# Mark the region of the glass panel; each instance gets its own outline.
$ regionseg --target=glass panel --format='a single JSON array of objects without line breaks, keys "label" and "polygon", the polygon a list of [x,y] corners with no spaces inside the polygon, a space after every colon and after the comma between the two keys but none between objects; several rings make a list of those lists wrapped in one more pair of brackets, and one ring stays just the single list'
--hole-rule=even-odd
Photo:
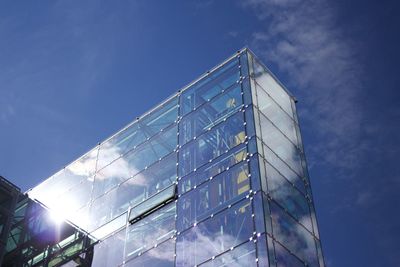
[{"label": "glass panel", "polygon": [[126,159],[128,163],[130,169],[137,173],[137,170],[141,170],[149,166],[153,163],[165,156],[171,152],[176,148],[177,144],[177,127],[176,125],[167,130],[136,149],[136,150],[126,155]]},{"label": "glass panel", "polygon": [[251,85],[251,81],[250,78],[246,77],[245,79],[241,81],[243,94],[244,104],[247,105],[253,104]]},{"label": "glass panel", "polygon": [[233,88],[216,97],[211,101],[204,105],[203,105],[198,109],[182,119],[180,123],[180,144],[181,146],[195,137],[196,137],[201,133],[208,130],[228,117],[237,111],[242,105],[242,98],[240,85],[235,85]]},{"label": "glass panel", "polygon": [[[257,148],[259,146],[258,143],[258,142],[262,142],[259,139],[254,136],[250,137],[249,138],[249,139],[247,143],[248,151],[249,154],[252,155],[256,153],[260,153],[259,152]],[[262,148],[261,151],[262,153]]]},{"label": "glass panel", "polygon": [[175,255],[175,242],[172,238],[171,240],[165,242],[150,250],[138,257],[124,264],[124,266],[128,267],[174,267],[175,258],[174,253]]},{"label": "glass panel", "polygon": [[129,219],[129,221],[135,220],[138,216],[140,216],[153,209],[159,205],[164,203],[168,200],[172,199],[175,195],[176,186],[174,185],[173,185],[150,198],[145,201],[134,207],[130,210]]},{"label": "glass panel", "polygon": [[[31,199],[36,199],[48,207],[56,209],[59,208],[61,199],[59,197],[62,193],[86,180],[92,180],[91,176],[95,171],[97,155],[98,151],[98,147],[96,147],[81,158],[74,162],[51,177],[41,184],[29,191],[28,194]],[[91,188],[86,194],[90,192]]]},{"label": "glass panel", "polygon": [[[311,219],[314,227],[313,228],[314,231],[313,232],[315,236],[319,239],[320,238],[319,233],[318,226],[316,218],[315,209],[312,202],[311,203],[310,207],[311,213]],[[307,199],[310,201],[310,198]]]},{"label": "glass panel", "polygon": [[257,84],[263,88],[282,108],[284,110],[291,116],[293,116],[291,105],[291,98],[275,78],[266,70],[264,68],[255,58],[254,61],[254,73],[255,79]]},{"label": "glass panel", "polygon": [[162,158],[174,150],[177,144],[177,127],[173,125],[173,127],[158,135],[147,142],[139,146],[135,149],[124,156],[113,162],[98,173],[95,178],[93,197],[95,198],[106,192],[111,188],[116,186]]},{"label": "glass panel", "polygon": [[253,232],[253,227],[251,205],[251,203],[247,198],[228,209],[203,222],[202,222],[179,235],[177,241],[177,251],[176,266],[194,266],[235,246],[243,242],[251,237]]},{"label": "glass panel", "polygon": [[149,114],[148,115],[132,124],[125,129],[102,144],[99,153],[97,168],[99,170],[109,163],[145,141],[163,129],[164,129],[176,121],[178,116],[177,98],[175,98],[170,101]]},{"label": "glass panel", "polygon": [[232,267],[240,267],[247,266],[245,267],[257,266],[255,245],[254,242],[249,241],[235,248],[231,251],[226,252],[212,260],[200,265],[200,266],[205,267],[225,267],[223,266]]},{"label": "glass panel", "polygon": [[310,205],[303,194],[302,194],[294,187],[281,175],[270,164],[266,163],[267,179],[269,192],[270,196],[285,208],[290,214],[296,218],[306,227],[312,232],[312,225],[311,221],[309,205]]},{"label": "glass panel", "polygon": [[[177,173],[176,163],[177,161],[177,157],[176,153],[171,153],[171,154],[153,164],[145,170],[137,174],[128,180],[121,184],[119,189],[121,193],[125,192],[130,195],[130,199],[129,199],[131,206],[137,204],[172,184],[176,181]],[[116,162],[108,166],[102,170],[102,175],[96,178],[102,177],[98,181],[97,185],[95,188],[94,197],[95,197],[106,192],[109,184],[118,184],[123,181],[117,179],[119,170],[115,167],[114,171],[110,169]],[[103,172],[109,168],[108,175]],[[117,168],[118,164],[115,165]],[[107,181],[109,179],[112,181]]]},{"label": "glass panel", "polygon": [[72,213],[73,214],[68,215],[68,221],[69,221],[80,228],[85,230],[85,232],[88,228],[90,212],[90,207],[91,206],[87,205],[77,211]]},{"label": "glass panel", "polygon": [[156,211],[147,217],[129,226],[127,230],[127,235],[125,253],[125,260],[131,257],[135,256],[144,251],[165,240],[170,238],[174,235],[175,231],[175,222],[176,206],[174,202]]},{"label": "glass panel", "polygon": [[258,86],[256,86],[257,90],[259,107],[260,110],[275,126],[281,130],[292,143],[298,146],[298,141],[297,139],[295,123],[292,118],[279,107],[273,99],[269,97],[267,93],[266,93]]},{"label": "glass panel", "polygon": [[116,193],[118,188],[115,188],[103,195],[94,201],[93,202],[90,207],[90,212],[88,226],[88,231],[91,232],[99,227],[115,218],[122,213],[127,211],[127,208],[123,209],[119,209],[117,205],[118,200],[118,196]]},{"label": "glass panel", "polygon": [[183,116],[201,105],[231,86],[239,80],[240,74],[238,66],[238,62],[237,58],[232,59],[232,60],[202,79],[183,92],[180,98],[181,100],[181,116]]},{"label": "glass panel", "polygon": [[91,194],[93,185],[93,177],[82,180],[81,182],[73,187],[67,191],[57,196],[53,201],[53,203],[50,208],[54,209],[56,211],[62,211],[64,217],[68,219],[69,215],[80,208],[86,205],[90,202],[91,198]]},{"label": "glass panel", "polygon": [[266,160],[279,171],[279,173],[292,183],[301,191],[305,194],[306,192],[305,185],[303,181],[298,174],[297,174],[284,162],[271,150],[266,146],[264,146]]},{"label": "glass panel", "polygon": [[[254,219],[256,231],[258,233],[265,233],[266,231],[266,221],[269,217],[269,211],[266,212],[264,217],[264,212],[263,195],[261,192],[257,192],[253,197],[253,201]],[[270,221],[269,224],[267,224],[269,232],[271,232]]]},{"label": "glass panel", "polygon": [[321,267],[325,267],[325,264],[322,251],[321,243],[318,241],[316,241],[318,254],[318,258],[320,266]]},{"label": "glass panel", "polygon": [[117,266],[122,263],[123,259],[124,244],[125,236],[125,229],[120,231],[94,246],[94,250],[93,257],[92,266],[101,267]]},{"label": "glass panel", "polygon": [[243,112],[238,112],[229,118],[223,123],[218,125],[208,132],[202,135],[195,140],[187,144],[180,150],[179,157],[179,164],[180,176],[184,176],[202,165],[219,156],[245,141],[244,120]]},{"label": "glass panel", "polygon": [[[90,220],[89,231],[91,231],[106,223],[128,210],[133,203],[137,203],[137,196],[132,195],[131,187],[135,192],[135,189],[129,183],[125,183],[110,191],[93,202],[90,211]],[[138,216],[143,214],[169,199],[173,198],[175,194],[175,185],[173,185],[134,207],[131,211],[129,220],[131,220]]]},{"label": "glass panel", "polygon": [[269,148],[274,152],[285,162],[296,172],[300,175],[303,174],[302,170],[301,159],[299,153],[300,151],[279,131],[265,116],[261,115],[262,138]]},{"label": "glass panel", "polygon": [[232,203],[249,193],[250,187],[248,163],[245,161],[218,175],[208,182],[185,194],[178,199],[178,214],[177,225],[178,231],[181,231],[189,227],[194,223],[203,219]]},{"label": "glass panel", "polygon": [[273,234],[277,241],[278,241],[292,252],[304,261],[308,263],[309,266],[318,266],[318,262],[316,246],[313,236],[302,226],[293,219],[285,212],[273,202],[270,202],[272,220],[273,222]]},{"label": "glass panel", "polygon": [[250,107],[246,109],[245,113],[246,127],[246,132],[248,137],[251,137],[256,135],[254,115],[253,112],[253,106],[251,105]]},{"label": "glass panel", "polygon": [[128,180],[122,185],[120,192],[124,195],[130,196],[129,202],[130,206],[134,206],[160,192],[169,186],[175,183],[177,175],[177,169],[176,167],[177,157],[176,153],[173,153],[168,156],[164,158],[160,161],[152,165],[147,169]]},{"label": "glass panel", "polygon": [[247,51],[244,51],[244,52],[240,54],[239,60],[240,62],[240,66],[241,76],[243,77],[247,77],[249,76],[248,61],[248,55]]},{"label": "glass panel", "polygon": [[297,257],[293,255],[277,242],[274,242],[276,259],[277,267],[288,267],[288,266],[292,267],[305,266]]},{"label": "glass panel", "polygon": [[268,250],[266,236],[264,233],[257,238],[257,250],[258,266],[263,267],[267,267],[271,266],[269,264]]},{"label": "glass panel", "polygon": [[251,161],[249,162],[251,177],[251,188],[253,192],[257,191],[261,189],[261,178],[258,155],[257,153],[256,155],[253,155],[249,160]]},{"label": "glass panel", "polygon": [[260,113],[256,107],[254,106],[252,106],[252,112],[254,116],[255,131],[258,138],[260,138],[262,137],[261,128],[260,117]]},{"label": "glass panel", "polygon": [[179,194],[182,194],[186,192],[210,178],[215,176],[225,170],[229,167],[233,165],[246,159],[247,155],[246,145],[244,144],[231,149],[229,153],[225,154],[218,158],[217,158],[210,163],[203,166],[194,172],[182,178],[179,182]]},{"label": "glass panel", "polygon": [[125,226],[127,222],[127,212],[123,214],[115,219],[111,221],[105,225],[99,228],[95,231],[90,234],[93,237],[97,240],[101,240],[102,239],[108,235],[121,228]]}]

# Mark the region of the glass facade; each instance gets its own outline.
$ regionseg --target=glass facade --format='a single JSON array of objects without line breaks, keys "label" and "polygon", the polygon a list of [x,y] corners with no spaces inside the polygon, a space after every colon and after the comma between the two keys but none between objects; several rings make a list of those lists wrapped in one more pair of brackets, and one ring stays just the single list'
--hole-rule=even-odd
[{"label": "glass facade", "polygon": [[[239,52],[158,106],[91,150],[86,154],[28,192],[28,196],[58,214],[91,240],[81,251],[91,249],[91,266],[305,266],[324,267],[311,192],[295,107],[295,100],[247,48]],[[77,266],[70,262],[51,266]]]}]

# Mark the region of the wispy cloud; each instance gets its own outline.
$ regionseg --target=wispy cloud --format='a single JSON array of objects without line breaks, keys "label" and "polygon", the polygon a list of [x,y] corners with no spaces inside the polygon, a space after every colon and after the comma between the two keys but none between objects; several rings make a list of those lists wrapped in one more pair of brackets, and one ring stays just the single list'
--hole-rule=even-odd
[{"label": "wispy cloud", "polygon": [[[261,27],[253,32],[251,45],[257,54],[262,56],[265,62],[280,72],[278,77],[289,77],[284,81],[299,100],[298,109],[306,144],[307,156],[311,170],[319,174],[325,184],[337,189],[331,192],[327,189],[323,197],[332,206],[322,212],[332,221],[339,213],[361,221],[368,227],[376,250],[383,254],[385,266],[398,266],[399,259],[395,250],[397,240],[394,234],[398,229],[398,218],[388,219],[395,207],[400,186],[399,167],[394,160],[400,152],[398,132],[400,127],[397,122],[400,117],[399,109],[390,105],[384,106],[385,100],[375,99],[369,95],[368,83],[371,79],[366,74],[366,70],[359,52],[366,48],[349,35],[350,29],[341,25],[334,3],[326,0],[246,0],[242,6],[255,12]],[[359,239],[355,236],[348,238]]]},{"label": "wispy cloud", "polygon": [[4,104],[6,105],[1,105],[0,116],[0,121],[4,122],[8,122],[9,119],[15,114],[15,110],[13,106],[8,104]]},{"label": "wispy cloud", "polygon": [[[282,71],[290,76],[289,87],[298,97],[300,101],[300,115],[306,126],[304,130],[306,134],[314,136],[313,145],[307,147],[309,159],[311,166],[317,161],[321,164],[321,160],[325,163],[347,171],[353,169],[357,163],[357,159],[367,147],[359,142],[362,131],[363,113],[358,97],[362,86],[360,79],[362,71],[357,59],[355,45],[336,26],[335,10],[328,1],[268,0],[249,0],[243,6],[254,9],[259,20],[266,25],[263,29],[252,34],[252,46],[269,64],[273,63]],[[313,129],[313,134],[308,130]]]}]

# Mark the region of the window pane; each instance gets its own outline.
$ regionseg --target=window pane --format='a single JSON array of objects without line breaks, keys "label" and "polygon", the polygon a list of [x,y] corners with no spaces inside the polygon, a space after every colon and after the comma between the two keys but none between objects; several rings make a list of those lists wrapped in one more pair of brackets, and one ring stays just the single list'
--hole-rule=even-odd
[{"label": "window pane", "polygon": [[134,148],[156,134],[161,130],[167,127],[177,120],[178,113],[177,102],[177,98],[175,98],[131,125],[130,126],[102,144],[100,148],[97,166],[98,170],[102,168],[123,154]]},{"label": "window pane", "polygon": [[158,135],[146,142],[142,144],[124,156],[113,162],[100,171],[96,176],[93,191],[93,197],[95,198],[121,183],[162,158],[174,150],[177,144],[177,127],[173,125],[173,127]]},{"label": "window pane", "polygon": [[177,172],[176,165],[177,157],[176,153],[172,153],[159,161],[158,161],[145,170],[142,171],[124,182],[125,179],[118,179],[119,175],[123,175],[118,168],[119,164],[115,164],[115,162],[105,168],[96,176],[97,182],[95,185],[93,194],[95,198],[107,191],[110,188],[123,182],[120,186],[119,189],[122,195],[126,194],[130,194],[130,205],[133,206],[137,204],[158,192],[167,187],[176,181]]},{"label": "window pane", "polygon": [[67,191],[63,193],[58,195],[53,201],[54,204],[56,204],[55,210],[62,210],[63,215],[68,219],[68,215],[82,207],[88,204],[91,198],[91,193],[93,185],[93,177],[88,178],[83,180],[75,186],[71,188]]},{"label": "window pane", "polygon": [[127,222],[127,212],[126,212],[98,229],[95,231],[91,233],[91,237],[93,237],[97,240],[101,240],[102,239],[108,235],[121,228],[125,226]]},{"label": "window pane", "polygon": [[177,226],[179,232],[189,227],[194,223],[214,213],[248,194],[250,189],[248,162],[245,161],[234,166],[228,170],[218,175],[211,180],[183,195],[178,200],[178,213]]},{"label": "window pane", "polygon": [[253,106],[251,105],[246,109],[245,113],[246,127],[247,136],[250,137],[252,137],[256,135],[255,123],[255,119],[254,115]]},{"label": "window pane", "polygon": [[313,236],[302,226],[293,219],[284,211],[273,202],[270,202],[271,213],[273,224],[273,234],[277,241],[286,247],[296,255],[311,266],[318,266],[318,262],[316,246]]},{"label": "window pane", "polygon": [[239,109],[242,105],[242,98],[240,85],[235,85],[234,87],[213,99],[213,100],[202,106],[198,109],[182,119],[180,123],[180,145],[184,144],[208,129],[219,123]]},{"label": "window pane", "polygon": [[123,259],[124,244],[125,234],[125,228],[119,232],[111,236],[98,244],[94,246],[94,252],[93,257],[92,266],[101,267],[116,266],[122,263]]},{"label": "window pane", "polygon": [[[165,242],[139,256],[128,262],[123,265],[128,267],[175,267],[174,263],[175,257],[174,258],[175,250],[175,242],[172,238],[171,240]],[[114,264],[109,266],[115,266]]]},{"label": "window pane", "polygon": [[90,207],[89,225],[88,230],[90,232],[107,223],[122,213],[127,211],[127,207],[123,208],[118,206],[118,196],[116,192],[118,188],[115,188],[103,195],[94,201],[93,202]]},{"label": "window pane", "polygon": [[179,182],[179,189],[178,193],[182,194],[186,192],[210,178],[215,176],[220,173],[224,171],[229,167],[246,159],[247,157],[247,152],[246,145],[244,144],[231,149],[229,153],[222,155],[221,157],[214,160],[212,162],[201,167],[195,172],[188,175],[182,178]]},{"label": "window pane", "polygon": [[180,234],[177,239],[177,266],[194,266],[235,246],[243,242],[252,236],[253,230],[251,203],[248,199],[245,199],[230,208],[199,224]]},{"label": "window pane", "polygon": [[265,70],[263,66],[254,59],[254,73],[257,84],[271,96],[282,108],[284,110],[291,116],[293,116],[290,97],[280,84],[277,81],[267,70]]},{"label": "window pane", "polygon": [[244,118],[243,112],[238,112],[229,118],[223,123],[218,125],[208,132],[202,135],[195,140],[187,144],[182,148],[180,149],[179,158],[179,162],[180,176],[183,176],[211,160],[227,152],[232,148],[240,144],[245,141]]},{"label": "window pane", "polygon": [[137,170],[141,170],[155,162],[165,156],[171,152],[176,148],[177,142],[177,127],[175,126],[170,128],[161,134],[152,139],[148,142],[144,144],[139,147],[132,153],[126,154],[126,159],[128,163],[129,169],[137,173]]},{"label": "window pane", "polygon": [[278,157],[277,157],[275,153],[266,146],[264,146],[266,160],[282,175],[288,180],[292,183],[301,191],[305,194],[306,192],[305,185],[303,181],[300,176],[293,171],[289,166]]},{"label": "window pane", "polygon": [[127,230],[127,234],[125,254],[125,260],[131,257],[138,255],[138,253],[142,252],[165,240],[170,238],[175,232],[175,213],[176,215],[175,203],[172,203],[158,210],[150,215],[135,223],[129,226]]},{"label": "window pane", "polygon": [[302,223],[306,227],[312,232],[312,226],[310,214],[309,204],[304,195],[302,194],[294,187],[268,163],[266,163],[267,178],[268,186],[269,193],[271,197],[284,207],[290,213]]},{"label": "window pane", "polygon": [[[263,267],[269,267],[269,255],[268,257],[269,248],[267,245],[267,239],[265,234],[260,235],[262,236],[258,236],[256,246],[257,244],[257,246],[258,266]],[[273,259],[272,256],[271,259]],[[273,260],[270,261],[273,262]]]},{"label": "window pane", "polygon": [[176,189],[175,185],[173,185],[150,198],[145,201],[134,207],[130,210],[129,219],[129,221],[135,220],[136,218],[153,209],[159,205],[164,203],[168,200],[172,199],[175,195],[175,191]]},{"label": "window pane", "polygon": [[[63,200],[59,198],[60,194],[64,193],[73,187],[85,182],[86,181],[93,181],[92,175],[95,171],[98,147],[95,148],[82,157],[57,173],[41,184],[29,191],[28,194],[30,198],[38,200],[49,208],[60,209],[63,204]],[[83,193],[90,195],[91,188],[90,190]]]},{"label": "window pane", "polygon": [[245,266],[248,267],[257,266],[255,244],[251,241],[243,244],[235,248],[231,251],[226,252],[212,260],[200,265],[200,266],[205,267],[241,267]]},{"label": "window pane", "polygon": [[238,62],[237,58],[231,59],[231,61],[202,79],[183,92],[180,98],[181,100],[181,116],[182,116],[197,108],[198,107],[231,86],[238,81],[240,76],[240,72],[238,66]]},{"label": "window pane", "polygon": [[289,267],[287,266],[294,267],[300,267],[305,266],[297,257],[293,255],[285,248],[278,243],[274,241],[275,253],[276,257],[277,267]]},{"label": "window pane", "polygon": [[260,117],[261,121],[262,133],[262,139],[271,149],[274,152],[285,162],[297,173],[301,176],[303,174],[302,169],[301,159],[299,154],[299,150],[274,126],[265,116],[261,115]]},{"label": "window pane", "polygon": [[273,99],[269,97],[267,93],[266,93],[258,86],[256,86],[257,90],[259,106],[260,111],[277,127],[288,137],[290,141],[296,145],[298,145],[298,142],[296,132],[295,123],[292,118],[279,107]]}]

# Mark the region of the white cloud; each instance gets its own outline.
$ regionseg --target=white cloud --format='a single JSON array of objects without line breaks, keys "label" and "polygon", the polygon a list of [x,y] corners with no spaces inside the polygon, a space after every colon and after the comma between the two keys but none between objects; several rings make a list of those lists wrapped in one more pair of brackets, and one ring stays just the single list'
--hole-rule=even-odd
[{"label": "white cloud", "polygon": [[299,112],[303,125],[304,132],[314,135],[313,144],[306,147],[311,165],[324,163],[343,171],[348,171],[356,166],[358,157],[365,151],[366,146],[359,142],[362,133],[363,113],[359,98],[362,85],[360,79],[362,71],[357,59],[355,46],[337,26],[335,10],[328,1],[268,0],[249,0],[243,6],[254,9],[261,24],[266,25],[263,29],[253,33],[251,47],[263,58],[267,65],[273,63],[284,73],[290,77],[289,88],[299,99]]}]

